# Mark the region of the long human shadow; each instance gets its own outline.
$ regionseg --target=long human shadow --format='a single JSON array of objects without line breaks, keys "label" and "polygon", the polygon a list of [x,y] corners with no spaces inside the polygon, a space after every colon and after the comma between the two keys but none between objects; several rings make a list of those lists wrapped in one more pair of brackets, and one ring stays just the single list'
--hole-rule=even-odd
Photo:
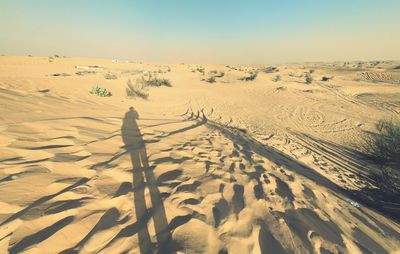
[{"label": "long human shadow", "polygon": [[[133,200],[135,212],[139,227],[138,232],[139,245],[141,253],[152,253],[155,247],[159,253],[165,253],[167,250],[167,245],[171,238],[171,234],[168,228],[168,223],[162,198],[158,189],[156,180],[153,173],[152,168],[149,167],[145,143],[143,139],[137,123],[139,116],[136,110],[132,106],[127,112],[126,112],[121,129],[121,133],[122,139],[125,145],[124,148],[129,152],[132,164],[133,180],[133,190],[134,200]],[[157,242],[156,246],[153,247],[147,225],[148,220],[152,217],[153,218]],[[152,207],[149,210],[146,206],[145,193],[146,186],[149,190]]]}]

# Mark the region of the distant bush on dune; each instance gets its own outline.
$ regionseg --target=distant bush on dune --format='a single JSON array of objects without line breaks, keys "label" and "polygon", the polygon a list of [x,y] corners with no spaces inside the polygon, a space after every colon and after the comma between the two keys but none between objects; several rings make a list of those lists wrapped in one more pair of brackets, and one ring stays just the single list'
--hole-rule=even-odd
[{"label": "distant bush on dune", "polygon": [[222,71],[220,72],[219,73],[214,76],[220,78],[223,77],[224,77],[225,73],[225,72]]},{"label": "distant bush on dune", "polygon": [[267,68],[263,68],[262,71],[266,73],[272,73],[277,72],[280,70],[276,67],[265,67]]},{"label": "distant bush on dune", "polygon": [[239,79],[239,80],[246,81],[251,81],[255,80],[258,74],[257,72],[253,72],[248,76],[246,76]]},{"label": "distant bush on dune", "polygon": [[121,71],[121,74],[133,75],[137,75],[143,73],[143,70],[139,70],[141,69],[137,70],[127,70]]},{"label": "distant bush on dune", "polygon": [[203,76],[205,73],[205,69],[203,67],[199,67],[195,70],[201,73]]},{"label": "distant bush on dune", "polygon": [[136,82],[136,84],[132,84],[131,80],[130,79],[127,81],[127,85],[126,92],[127,96],[133,98],[138,97],[144,99],[148,99],[149,95],[149,94],[145,85],[139,82]]},{"label": "distant bush on dune", "polygon": [[134,85],[130,79],[127,82],[127,84],[126,93],[128,97],[132,97],[133,98],[138,97],[144,99],[148,99],[149,95],[148,91],[148,87],[162,87],[160,86],[172,87],[171,83],[168,79],[162,78],[158,78],[156,74],[152,74],[151,72],[145,72],[144,75],[137,79],[135,84]]},{"label": "distant bush on dune", "polygon": [[96,86],[91,89],[90,93],[101,97],[108,97],[112,96],[112,93],[106,89],[98,86]]},{"label": "distant bush on dune", "polygon": [[311,74],[310,73],[306,73],[305,77],[305,81],[307,84],[311,84],[313,82],[313,78]]},{"label": "distant bush on dune", "polygon": [[386,192],[400,194],[400,122],[391,120],[382,120],[377,123],[376,127],[378,132],[375,134],[369,134],[364,137],[364,149],[378,166],[379,164],[380,173],[376,182],[381,184],[381,188]]},{"label": "distant bush on dune", "polygon": [[209,77],[206,81],[206,82],[211,83],[215,83],[216,82],[216,78],[213,76]]},{"label": "distant bush on dune", "polygon": [[172,86],[171,82],[167,79],[163,78],[158,78],[157,75],[149,73],[148,73],[147,77],[143,76],[139,79],[139,82],[143,84],[144,86],[159,87],[164,86],[168,87],[172,87]]},{"label": "distant bush on dune", "polygon": [[66,73],[53,73],[55,74],[51,74],[51,76],[56,76],[54,77],[61,76],[65,77],[68,76],[72,76],[70,74]]},{"label": "distant bush on dune", "polygon": [[104,78],[108,80],[114,80],[118,78],[115,74],[110,73],[106,73],[105,75],[104,73]]},{"label": "distant bush on dune", "polygon": [[79,76],[82,76],[90,74],[95,74],[98,72],[92,71],[77,71],[75,74]]},{"label": "distant bush on dune", "polygon": [[332,79],[334,77],[323,76],[321,79],[321,81],[328,81]]},{"label": "distant bush on dune", "polygon": [[276,75],[274,79],[272,80],[275,82],[281,81],[282,79],[280,75]]}]

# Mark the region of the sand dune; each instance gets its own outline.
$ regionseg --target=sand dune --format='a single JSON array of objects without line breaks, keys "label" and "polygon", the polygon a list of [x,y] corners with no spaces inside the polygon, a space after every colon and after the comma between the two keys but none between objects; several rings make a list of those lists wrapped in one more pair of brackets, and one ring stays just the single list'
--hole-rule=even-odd
[{"label": "sand dune", "polygon": [[[53,62],[44,57],[2,57],[0,63],[0,253],[400,253],[399,201],[389,203],[373,198],[364,189],[375,186],[367,173],[375,167],[363,160],[356,146],[362,131],[371,130],[378,119],[398,115],[400,111],[400,87],[394,82],[396,71],[387,76],[366,74],[361,70],[343,69],[329,64],[306,66],[315,70],[315,81],[308,86],[298,75],[304,72],[303,65],[297,64],[279,66],[283,80],[278,82],[270,80],[277,74],[260,73],[252,83],[238,80],[245,72],[222,66],[205,66],[206,70],[223,70],[225,75],[212,84],[202,81],[203,75],[193,71],[197,65],[166,65],[131,63],[114,63],[110,60],[71,58],[55,58]],[[151,88],[149,101],[125,98],[126,80],[139,78],[143,71],[164,70],[172,70],[159,75],[171,80],[173,87]],[[113,96],[102,98],[89,94],[90,87],[100,85],[112,92]],[[77,73],[76,65],[101,66],[92,73]],[[103,73],[114,72],[118,79],[106,80]],[[335,76],[330,82],[319,81],[321,76]],[[383,79],[374,83],[356,78]],[[389,69],[394,63],[382,63],[383,68]],[[69,74],[52,76],[55,72]],[[243,66],[249,70],[259,67]],[[376,73],[382,69],[368,69]],[[358,208],[351,201],[361,203]]]}]

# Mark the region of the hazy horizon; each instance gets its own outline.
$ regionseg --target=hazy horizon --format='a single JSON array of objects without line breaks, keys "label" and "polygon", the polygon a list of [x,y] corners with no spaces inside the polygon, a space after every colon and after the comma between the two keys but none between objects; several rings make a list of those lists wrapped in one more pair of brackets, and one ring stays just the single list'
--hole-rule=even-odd
[{"label": "hazy horizon", "polygon": [[277,3],[273,1],[190,1],[120,1],[111,3],[107,1],[70,1],[58,2],[42,0],[38,1],[1,1],[0,6],[3,14],[0,18],[0,54],[13,55],[51,55],[56,54],[70,56],[127,59],[134,61],[170,63],[242,63],[246,64],[296,62],[375,60],[400,60],[400,33],[396,27],[400,22],[400,16],[397,12],[400,8],[400,1],[343,1],[284,1]]}]

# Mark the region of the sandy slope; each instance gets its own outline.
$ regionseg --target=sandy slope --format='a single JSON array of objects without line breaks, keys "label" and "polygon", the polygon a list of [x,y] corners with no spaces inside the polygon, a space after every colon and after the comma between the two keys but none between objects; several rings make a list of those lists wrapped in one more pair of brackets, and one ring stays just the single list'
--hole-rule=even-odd
[{"label": "sandy slope", "polygon": [[[396,63],[385,63],[360,70],[350,64],[345,68],[341,64],[297,65],[279,66],[283,81],[270,81],[276,74],[261,73],[254,82],[238,81],[246,72],[222,66],[207,66],[205,76],[195,71],[196,65],[169,65],[171,71],[161,75],[171,80],[173,87],[151,88],[149,101],[128,99],[125,95],[125,84],[128,79],[135,80],[143,70],[168,70],[167,66],[154,64],[120,63],[97,59],[62,58],[16,57],[2,56],[0,63],[0,253],[152,253],[398,253],[400,244],[399,202],[388,203],[377,199],[369,200],[364,188],[374,186],[365,171],[375,167],[362,160],[354,148],[362,131],[373,130],[373,124],[380,118],[400,114],[400,88],[397,84],[397,71],[386,71]],[[335,76],[330,82],[317,81],[307,86],[299,76],[307,69],[315,69],[314,77],[319,80],[323,76]],[[87,93],[93,85],[100,85],[112,91],[113,97],[101,98]],[[226,75],[213,84],[201,81],[210,70],[224,70]],[[104,68],[93,73],[76,74],[76,65],[96,65]],[[103,74],[109,72],[117,74],[118,80],[106,80]],[[348,199],[359,200],[361,208],[354,207]],[[382,79],[380,83],[372,83],[369,79]],[[56,73],[65,73],[70,75],[51,76]]]}]

